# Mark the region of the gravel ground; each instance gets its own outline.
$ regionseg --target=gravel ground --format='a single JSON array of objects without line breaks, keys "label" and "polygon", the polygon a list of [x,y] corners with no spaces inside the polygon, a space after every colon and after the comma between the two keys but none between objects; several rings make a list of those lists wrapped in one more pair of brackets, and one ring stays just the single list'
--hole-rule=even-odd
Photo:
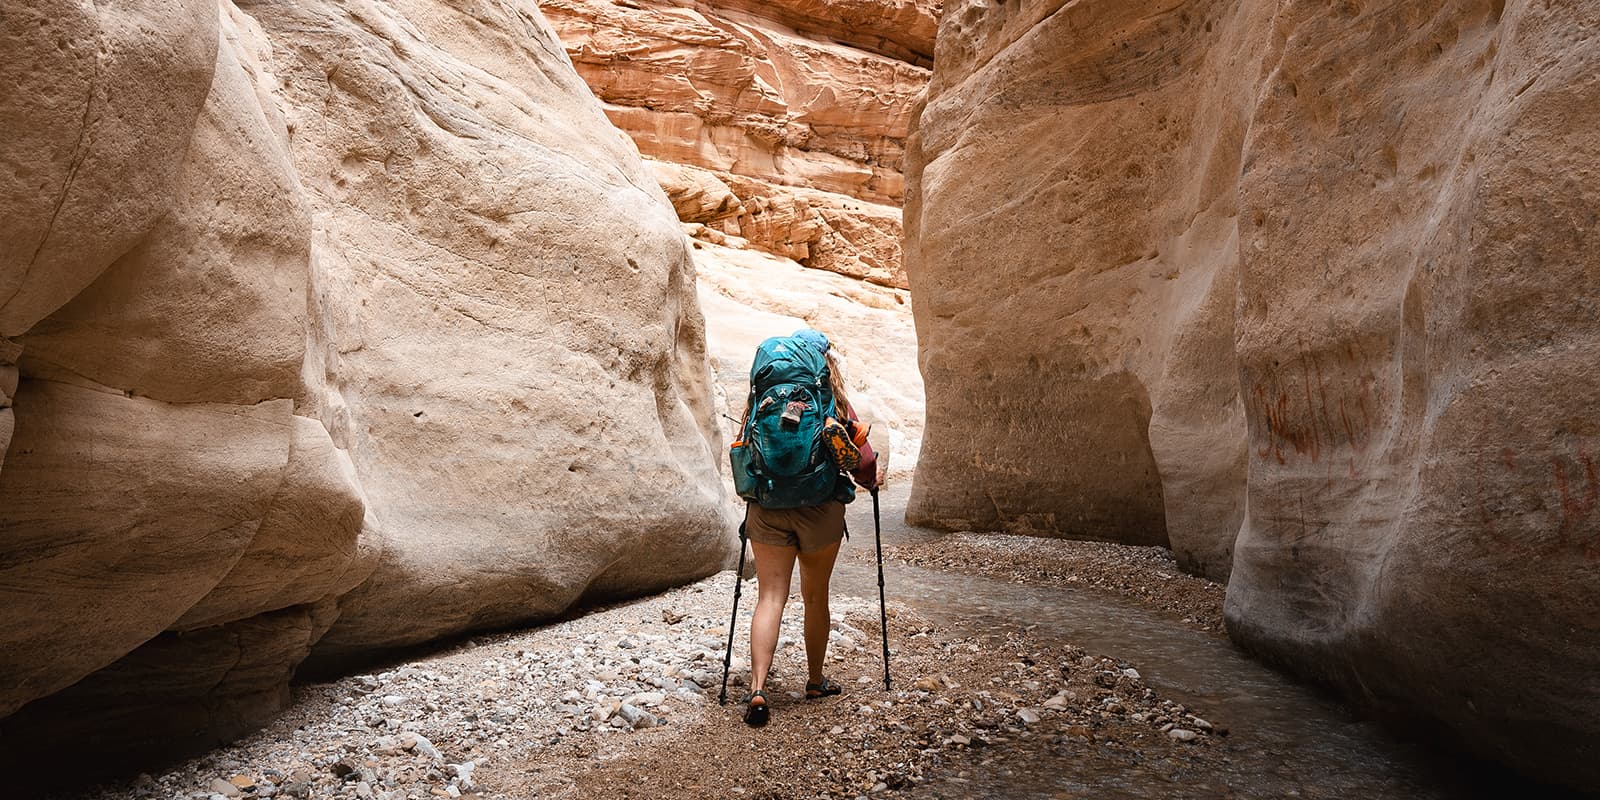
[{"label": "gravel ground", "polygon": [[478,638],[395,668],[297,687],[292,707],[258,733],[163,772],[75,796],[97,800],[136,798],[211,800],[251,797],[420,799],[436,797],[528,798],[537,797],[850,797],[908,790],[933,779],[955,786],[993,762],[1009,743],[1028,742],[1116,765],[1134,748],[1199,769],[1218,759],[1211,740],[1226,732],[1144,687],[1135,667],[1013,632],[971,639],[949,635],[903,608],[889,607],[895,690],[883,691],[877,606],[863,598],[834,598],[829,671],[846,688],[843,696],[803,702],[805,671],[798,597],[788,609],[770,688],[774,706],[770,725],[755,731],[739,722],[753,583],[746,583],[728,706],[716,704],[733,575],[731,571],[674,591],[538,629]]},{"label": "gravel ground", "polygon": [[1224,635],[1223,612],[1225,585],[1183,573],[1169,550],[1158,547],[1143,547],[1006,534],[956,533],[927,543],[885,548],[885,557],[920,567],[958,573],[979,575],[1013,583],[1068,588],[1091,588],[1124,596],[1141,606],[1168,614],[1199,629]]},{"label": "gravel ground", "polygon": [[[743,798],[775,800],[892,796],[965,798],[995,795],[986,788],[991,780],[1006,785],[1015,770],[1038,764],[1046,753],[1086,773],[1139,774],[1147,763],[1215,774],[1226,760],[1213,744],[1228,731],[1147,689],[1133,667],[1068,646],[1047,646],[1023,633],[953,639],[903,610],[890,619],[896,689],[883,691],[879,660],[851,657],[838,673],[847,690],[843,696],[806,701],[780,691],[769,726],[752,730],[739,722],[740,707],[716,708],[645,749],[608,742],[589,754],[596,767],[573,774],[568,760],[552,768],[565,774],[553,783],[530,782],[528,796],[571,798]],[[797,663],[774,687],[798,687],[804,680],[803,666]]]}]

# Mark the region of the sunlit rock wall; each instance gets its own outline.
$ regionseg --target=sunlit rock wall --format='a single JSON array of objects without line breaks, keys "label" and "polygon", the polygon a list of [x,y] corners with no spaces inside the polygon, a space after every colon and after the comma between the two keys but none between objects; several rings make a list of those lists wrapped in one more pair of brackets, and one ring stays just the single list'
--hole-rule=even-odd
[{"label": "sunlit rock wall", "polygon": [[900,252],[904,141],[914,99],[926,83],[939,7],[929,0],[810,0],[782,3],[555,0],[542,5],[578,70],[604,104],[607,115],[656,163],[656,174],[684,222],[706,226],[694,230],[713,244],[730,234],[756,248],[813,267],[897,288],[906,287]]},{"label": "sunlit rock wall", "polygon": [[671,206],[628,138],[611,126],[531,1],[466,8],[433,0],[315,0],[293,4],[184,0],[109,5],[50,0],[0,12],[0,140],[0,488],[0,705],[6,750],[17,758],[69,735],[85,748],[114,741],[132,749],[214,741],[240,732],[286,701],[288,677],[310,652],[325,664],[455,633],[550,617],[582,599],[652,591],[720,569],[731,554],[703,329],[690,252]]}]

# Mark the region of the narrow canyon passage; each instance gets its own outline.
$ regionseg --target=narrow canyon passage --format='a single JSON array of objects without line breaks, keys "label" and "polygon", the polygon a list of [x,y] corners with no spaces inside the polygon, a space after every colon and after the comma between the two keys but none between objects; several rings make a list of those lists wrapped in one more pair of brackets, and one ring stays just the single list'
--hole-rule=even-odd
[{"label": "narrow canyon passage", "polygon": [[[357,0],[0,0],[0,770],[74,800],[385,800],[575,798],[1475,798],[1600,790],[1600,43],[1596,0]],[[854,503],[827,630],[842,697],[805,700],[798,596],[780,631],[770,727],[754,731],[718,699],[742,512],[729,461],[758,343],[805,328],[826,334],[834,364],[804,385],[848,398],[890,459],[883,513],[890,605],[880,619],[868,496]],[[791,438],[818,491],[845,491],[818,434]],[[746,691],[753,582],[737,615],[731,693]],[[896,686],[881,688],[876,646],[892,638]]]}]

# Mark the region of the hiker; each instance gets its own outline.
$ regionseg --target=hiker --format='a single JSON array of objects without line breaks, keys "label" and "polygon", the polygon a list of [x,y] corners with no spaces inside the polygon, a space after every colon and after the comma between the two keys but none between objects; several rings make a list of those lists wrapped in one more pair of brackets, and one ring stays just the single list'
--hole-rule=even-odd
[{"label": "hiker", "polygon": [[[752,370],[752,387],[739,442],[734,443],[736,484],[748,503],[744,527],[756,564],[758,598],[751,628],[751,677],[744,721],[753,726],[765,725],[770,713],[766,687],[795,565],[799,565],[804,612],[804,640],[809,670],[805,694],[807,700],[839,694],[842,688],[823,673],[830,623],[828,603],[829,582],[845,529],[845,505],[855,498],[853,482],[870,491],[877,487],[876,456],[867,441],[868,426],[860,422],[848,399],[839,362],[825,334],[805,328],[788,337],[769,339],[760,346]],[[741,470],[740,450],[757,463]]]}]

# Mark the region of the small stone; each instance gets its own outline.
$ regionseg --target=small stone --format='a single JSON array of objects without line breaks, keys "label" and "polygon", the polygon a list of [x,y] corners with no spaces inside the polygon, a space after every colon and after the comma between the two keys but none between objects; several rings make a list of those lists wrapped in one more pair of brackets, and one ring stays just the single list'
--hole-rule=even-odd
[{"label": "small stone", "polygon": [[311,787],[309,783],[302,781],[296,781],[285,784],[281,788],[281,793],[289,797],[302,798],[309,798],[311,795]]},{"label": "small stone", "polygon": [[950,737],[950,743],[963,746],[969,746],[971,743],[971,738],[961,734],[957,734]]},{"label": "small stone", "polygon": [[628,728],[640,729],[654,727],[659,723],[659,719],[653,715],[631,704],[625,703],[618,708],[617,719],[622,720]]},{"label": "small stone", "polygon": [[661,704],[665,699],[664,693],[658,692],[646,692],[637,694],[630,698],[629,702],[635,705],[646,706],[656,706]]},{"label": "small stone", "polygon": [[397,707],[407,702],[408,698],[402,695],[385,695],[380,700],[381,704],[386,707]]},{"label": "small stone", "polygon": [[931,676],[925,676],[916,680],[914,684],[915,688],[923,691],[934,692],[941,688],[941,683],[935,678]]},{"label": "small stone", "polygon": [[406,732],[400,736],[401,745],[405,750],[418,752],[438,763],[443,763],[443,758],[441,754],[430,740],[423,736],[414,732]]},{"label": "small stone", "polygon": [[1184,742],[1192,741],[1198,737],[1198,734],[1191,730],[1180,728],[1175,728],[1167,732],[1168,736],[1176,740]]},{"label": "small stone", "polygon": [[242,796],[241,789],[228,781],[224,780],[220,779],[213,779],[209,785],[209,791],[227,798],[236,798]]},{"label": "small stone", "polygon": [[860,685],[869,685],[873,683],[873,678],[869,676],[862,676],[858,678],[857,683]]},{"label": "small stone", "polygon": [[1127,668],[1122,671],[1122,674],[1126,677],[1132,680],[1141,680],[1141,675],[1137,670],[1132,668]]},{"label": "small stone", "polygon": [[1032,709],[1022,709],[1017,714],[1018,718],[1025,724],[1033,724],[1037,723],[1041,720],[1041,716],[1037,712]]},{"label": "small stone", "polygon": [[255,782],[253,778],[243,775],[234,775],[228,781],[241,790],[244,790],[254,786]]},{"label": "small stone", "polygon": [[468,791],[474,787],[473,773],[476,767],[476,763],[472,761],[468,761],[461,764],[448,765],[450,769],[454,771],[455,775],[455,783],[463,789]]}]

